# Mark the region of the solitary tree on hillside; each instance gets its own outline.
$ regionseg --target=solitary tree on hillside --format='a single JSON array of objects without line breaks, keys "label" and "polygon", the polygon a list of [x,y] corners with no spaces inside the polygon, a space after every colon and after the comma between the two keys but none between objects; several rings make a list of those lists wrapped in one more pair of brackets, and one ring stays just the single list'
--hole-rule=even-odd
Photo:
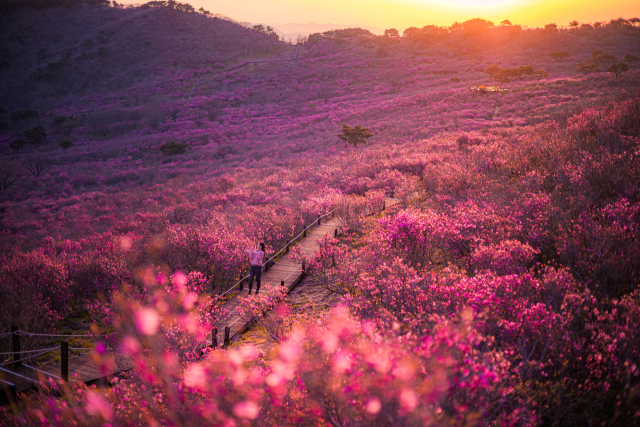
[{"label": "solitary tree on hillside", "polygon": [[368,138],[374,136],[370,133],[368,128],[364,128],[358,125],[352,128],[346,124],[343,124],[341,133],[337,135],[345,144],[345,148],[348,144],[352,144],[356,148],[359,143],[366,144]]},{"label": "solitary tree on hillside", "polygon": [[508,20],[504,20],[500,22],[500,25],[503,26],[512,26],[513,24]]},{"label": "solitary tree on hillside", "polygon": [[567,25],[572,28],[576,28],[580,25],[578,21],[574,20],[575,21],[572,21]]}]

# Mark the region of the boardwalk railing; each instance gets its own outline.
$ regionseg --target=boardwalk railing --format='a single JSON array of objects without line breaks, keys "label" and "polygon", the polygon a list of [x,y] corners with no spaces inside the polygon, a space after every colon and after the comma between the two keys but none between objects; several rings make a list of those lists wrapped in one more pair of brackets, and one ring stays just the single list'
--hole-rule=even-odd
[{"label": "boardwalk railing", "polygon": [[[288,241],[286,245],[272,255],[270,258],[263,262],[262,267],[263,271],[267,271],[270,267],[270,263],[280,255],[288,253],[290,249],[291,243],[295,242],[298,238],[302,237],[306,237],[308,230],[312,228],[321,224],[321,220],[331,214],[332,218],[335,213],[335,208],[329,212],[322,215],[318,215],[318,219],[306,227],[297,235]],[[218,296],[224,296],[237,287],[239,287],[239,291],[243,290],[244,281],[248,279],[251,276],[247,275],[243,277],[230,288]]]},{"label": "boardwalk railing", "polygon": [[[53,334],[33,333],[20,330],[16,326],[12,326],[12,332],[0,334],[0,337],[11,337],[11,351],[5,352],[0,352],[0,357],[5,358],[10,355],[10,360],[0,363],[0,386],[9,392],[14,399],[16,395],[16,385],[13,381],[19,381],[21,390],[36,386],[41,383],[37,379],[41,374],[65,382],[69,382],[69,351],[91,351],[95,348],[77,347],[71,347],[67,341],[63,341],[58,345],[52,347],[29,350],[21,350],[21,337],[38,337],[61,338],[90,337],[92,335],[82,334]],[[38,357],[60,350],[60,375],[32,366],[33,362]]]},{"label": "boardwalk railing", "polygon": [[[0,356],[12,356],[12,361],[0,363],[0,371],[8,372],[15,375],[15,373],[4,368],[5,366],[20,367],[26,367],[45,374],[68,381],[68,357],[69,351],[81,351],[94,350],[94,348],[69,347],[68,341],[64,341],[59,345],[54,347],[30,350],[21,350],[20,336],[26,336],[31,337],[35,336],[46,337],[91,337],[90,335],[82,334],[54,334],[32,333],[20,330],[14,325],[11,333],[1,334],[4,336],[11,336],[11,352],[0,352]],[[58,377],[50,373],[38,370],[39,369],[22,362],[24,362],[57,350],[60,350],[61,362],[61,375]]]}]

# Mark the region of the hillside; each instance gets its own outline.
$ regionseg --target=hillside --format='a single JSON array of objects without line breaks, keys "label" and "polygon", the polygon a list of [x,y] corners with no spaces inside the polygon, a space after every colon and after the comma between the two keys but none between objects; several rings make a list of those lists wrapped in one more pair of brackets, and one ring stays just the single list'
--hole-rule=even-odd
[{"label": "hillside", "polygon": [[[246,28],[229,19],[162,6],[121,8],[85,5],[19,10],[0,19],[3,58],[0,121],[0,260],[0,330],[19,322],[20,330],[35,332],[87,332],[97,344],[93,359],[109,365],[106,349],[120,349],[135,361],[136,370],[113,379],[110,388],[97,390],[80,387],[61,396],[55,384],[43,394],[60,405],[44,405],[37,395],[0,411],[1,423],[14,424],[17,412],[33,423],[49,418],[59,423],[131,425],[143,419],[174,425],[516,425],[634,425],[638,423],[639,310],[639,135],[640,28],[626,20],[572,29],[528,29],[473,20],[447,28],[427,26],[397,36],[376,36],[354,30],[333,32],[292,47],[262,27]],[[260,319],[254,331],[270,343],[262,350],[236,343],[224,351],[209,352],[206,341],[213,329],[226,327],[222,294],[248,270],[246,249],[264,241],[268,255],[289,243],[305,226],[335,208],[343,235],[324,238],[314,258],[290,252],[308,267],[304,290],[327,293],[334,308],[286,301],[275,287],[242,302],[242,309]],[[371,134],[353,145],[338,138],[344,125],[366,127]],[[365,217],[371,205],[387,196],[401,200],[396,209]],[[23,349],[39,348],[49,341],[24,336]]]},{"label": "hillside", "polygon": [[265,54],[273,54],[283,48],[284,44],[245,28],[227,19],[209,18],[196,13],[187,13],[163,7],[124,9],[80,4],[69,8],[49,8],[39,11],[28,8],[0,17],[0,38],[2,45],[2,68],[0,76],[5,82],[0,92],[0,104],[11,110],[28,107],[46,111],[58,108],[65,103],[88,94],[95,96],[118,92],[127,93],[150,81],[180,78],[183,72],[191,76],[219,69],[245,56],[261,57]]}]

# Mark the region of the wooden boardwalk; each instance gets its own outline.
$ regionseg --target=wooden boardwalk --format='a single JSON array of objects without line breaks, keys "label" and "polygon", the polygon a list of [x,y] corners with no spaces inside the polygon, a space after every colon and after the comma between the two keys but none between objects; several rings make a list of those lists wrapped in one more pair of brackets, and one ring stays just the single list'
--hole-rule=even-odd
[{"label": "wooden boardwalk", "polygon": [[[41,366],[24,360],[19,366],[9,365],[0,367],[0,388],[3,399],[8,393],[13,394],[37,389],[41,381],[50,378],[57,381],[62,379],[61,362],[57,362]],[[132,369],[132,364],[129,358],[119,353],[109,353],[104,357],[110,359],[113,363],[108,364],[109,368],[103,371],[90,353],[69,359],[68,364],[68,378],[70,384],[79,383],[91,383],[110,378],[113,374]]]},{"label": "wooden boardwalk", "polygon": [[[281,286],[283,282],[289,293],[303,278],[302,265],[288,252],[279,259],[273,266],[263,273],[261,279],[262,285]],[[225,302],[225,308],[232,313],[227,325],[222,325],[218,330],[217,341],[220,346],[224,343],[224,326],[229,326],[230,330],[229,337],[231,341],[237,338],[249,328],[251,318],[243,318],[236,312],[241,300],[248,297],[248,286],[245,285],[244,289]],[[318,241],[326,235],[336,235],[340,230],[340,221],[336,218],[329,218],[318,226],[308,231],[306,236],[296,244],[306,256],[312,255],[319,247]],[[393,198],[385,198],[385,209],[400,203],[400,200]],[[255,293],[256,286],[254,278],[253,291]]]}]

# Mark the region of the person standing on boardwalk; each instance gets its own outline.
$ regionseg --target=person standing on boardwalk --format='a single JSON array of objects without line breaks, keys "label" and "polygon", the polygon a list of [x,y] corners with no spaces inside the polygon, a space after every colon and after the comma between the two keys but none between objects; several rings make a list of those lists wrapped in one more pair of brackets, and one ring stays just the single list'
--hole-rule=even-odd
[{"label": "person standing on boardwalk", "polygon": [[259,247],[254,249],[249,250],[251,264],[250,268],[249,283],[249,290],[248,295],[252,295],[251,294],[253,283],[254,276],[256,277],[256,281],[257,285],[255,294],[258,294],[260,287],[261,283],[262,261],[264,257],[265,253],[265,247],[264,243],[259,243]]}]

